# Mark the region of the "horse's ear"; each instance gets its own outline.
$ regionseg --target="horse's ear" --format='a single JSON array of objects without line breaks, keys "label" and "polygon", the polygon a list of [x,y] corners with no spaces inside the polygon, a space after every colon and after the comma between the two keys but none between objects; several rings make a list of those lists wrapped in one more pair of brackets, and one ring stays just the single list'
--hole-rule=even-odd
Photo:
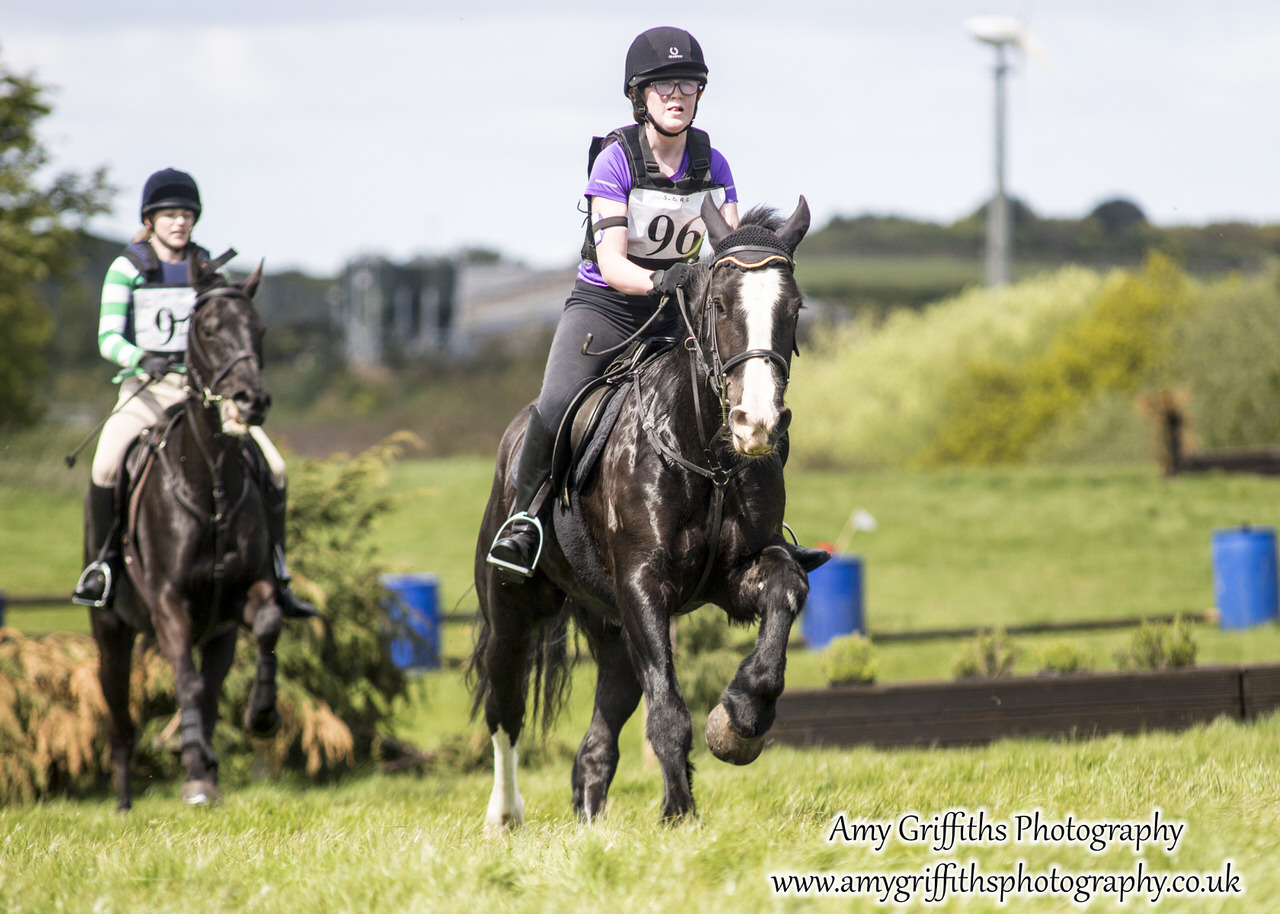
[{"label": "horse's ear", "polygon": [[731,232],[731,228],[726,221],[709,193],[704,199],[701,209],[701,215],[707,229],[707,234],[713,249],[717,248],[720,242]]},{"label": "horse's ear", "polygon": [[244,292],[251,298],[254,296],[257,288],[261,281],[265,262],[263,259],[252,273],[246,278],[241,287]]},{"label": "horse's ear", "polygon": [[777,233],[778,238],[793,254],[810,226],[810,214],[805,197],[801,195],[796,209],[787,221]]},{"label": "horse's ear", "polygon": [[198,287],[201,281],[205,276],[205,268],[207,265],[203,259],[197,255],[193,255],[188,258],[188,276],[189,285],[193,287]]}]

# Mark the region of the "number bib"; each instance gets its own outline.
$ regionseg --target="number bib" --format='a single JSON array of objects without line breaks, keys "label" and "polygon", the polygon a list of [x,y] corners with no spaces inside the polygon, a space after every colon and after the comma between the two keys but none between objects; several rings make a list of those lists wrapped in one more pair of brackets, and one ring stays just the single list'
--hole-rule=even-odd
[{"label": "number bib", "polygon": [[715,187],[686,194],[653,188],[633,187],[628,196],[628,258],[641,265],[655,269],[681,261],[691,262],[698,258],[705,229],[700,213],[703,201],[709,194],[717,207],[724,205],[726,194],[724,187]]},{"label": "number bib", "polygon": [[196,290],[189,286],[179,286],[147,285],[133,290],[135,344],[141,348],[151,351],[171,353],[182,353],[186,351],[190,316],[196,301]]}]

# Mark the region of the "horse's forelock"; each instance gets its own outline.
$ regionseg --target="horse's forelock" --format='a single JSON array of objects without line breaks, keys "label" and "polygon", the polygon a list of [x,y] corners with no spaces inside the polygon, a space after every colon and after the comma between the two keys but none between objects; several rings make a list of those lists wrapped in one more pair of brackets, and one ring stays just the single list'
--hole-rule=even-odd
[{"label": "horse's forelock", "polygon": [[785,223],[785,219],[779,216],[775,208],[765,205],[757,205],[746,212],[740,220],[739,227],[750,225],[760,226],[776,233]]}]

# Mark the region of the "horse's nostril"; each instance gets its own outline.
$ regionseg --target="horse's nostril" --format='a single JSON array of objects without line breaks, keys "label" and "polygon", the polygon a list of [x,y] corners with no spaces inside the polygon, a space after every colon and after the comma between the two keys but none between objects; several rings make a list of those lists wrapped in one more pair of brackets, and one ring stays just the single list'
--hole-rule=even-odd
[{"label": "horse's nostril", "polygon": [[271,398],[269,394],[254,395],[248,392],[241,392],[233,395],[232,400],[241,414],[251,420],[260,420],[265,416],[271,405]]}]

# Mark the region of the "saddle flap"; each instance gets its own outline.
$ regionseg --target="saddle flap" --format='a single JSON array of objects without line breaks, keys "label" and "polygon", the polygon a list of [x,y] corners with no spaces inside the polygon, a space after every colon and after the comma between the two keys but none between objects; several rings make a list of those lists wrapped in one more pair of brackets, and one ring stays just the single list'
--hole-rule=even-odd
[{"label": "saddle flap", "polygon": [[625,398],[621,393],[626,385],[610,383],[599,383],[583,391],[559,429],[553,457],[553,476],[556,490],[567,505],[569,490],[582,485],[598,461]]},{"label": "saddle flap", "polygon": [[552,486],[567,506],[570,489],[584,485],[597,462],[626,397],[618,395],[630,387],[637,374],[675,345],[676,339],[665,337],[653,337],[635,341],[624,350],[601,375],[583,387],[574,398],[557,432],[552,461]]},{"label": "saddle flap", "polygon": [[572,417],[572,421],[569,431],[568,447],[575,461],[581,456],[584,444],[589,438],[599,422],[602,414],[615,388],[602,386],[591,391],[583,400]]}]

